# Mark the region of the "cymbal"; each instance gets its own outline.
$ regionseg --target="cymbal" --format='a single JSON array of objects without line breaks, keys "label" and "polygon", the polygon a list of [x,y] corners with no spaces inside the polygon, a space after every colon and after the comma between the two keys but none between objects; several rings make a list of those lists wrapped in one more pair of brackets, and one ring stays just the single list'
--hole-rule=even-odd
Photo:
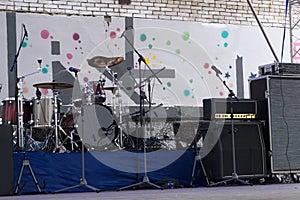
[{"label": "cymbal", "polygon": [[63,89],[72,88],[73,86],[72,84],[64,83],[53,82],[50,82],[46,83],[39,83],[32,85],[37,88],[50,89]]},{"label": "cymbal", "polygon": [[88,64],[93,67],[100,68],[111,67],[116,65],[122,62],[125,59],[122,57],[106,57],[100,56],[96,56],[90,59],[87,59]]}]

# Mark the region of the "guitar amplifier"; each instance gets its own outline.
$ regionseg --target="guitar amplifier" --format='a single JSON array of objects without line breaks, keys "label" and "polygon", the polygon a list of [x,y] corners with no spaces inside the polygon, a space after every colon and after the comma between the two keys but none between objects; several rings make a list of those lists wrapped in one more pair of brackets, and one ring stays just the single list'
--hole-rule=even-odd
[{"label": "guitar amplifier", "polygon": [[257,102],[256,100],[248,99],[241,99],[237,100],[235,99],[215,98],[211,98],[209,99],[204,99],[203,102],[203,119],[207,120],[216,119],[231,119],[231,106],[233,109],[233,118],[236,119],[257,119]]}]

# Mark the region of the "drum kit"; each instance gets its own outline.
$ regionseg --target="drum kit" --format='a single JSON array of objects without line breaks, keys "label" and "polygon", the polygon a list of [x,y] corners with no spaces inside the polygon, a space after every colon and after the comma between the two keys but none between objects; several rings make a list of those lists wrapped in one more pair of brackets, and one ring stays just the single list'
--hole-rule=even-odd
[{"label": "drum kit", "polygon": [[[124,134],[121,127],[117,124],[122,121],[122,117],[119,113],[117,120],[115,116],[116,112],[115,102],[111,108],[105,104],[106,100],[106,91],[112,92],[113,96],[113,100],[120,97],[120,84],[115,73],[111,71],[113,79],[113,86],[105,87],[106,78],[101,75],[98,81],[92,81],[85,83],[81,88],[84,99],[74,99],[71,104],[63,105],[59,95],[58,90],[64,89],[73,88],[72,84],[56,82],[52,82],[38,83],[33,85],[37,91],[37,97],[27,100],[21,94],[21,106],[17,106],[15,97],[2,100],[3,105],[2,124],[16,126],[17,124],[24,128],[24,133],[26,137],[20,137],[15,130],[14,137],[14,144],[17,149],[18,140],[27,140],[19,142],[19,146],[25,143],[26,150],[37,151],[63,152],[70,151],[81,151],[81,144],[82,140],[79,135],[77,130],[83,104],[84,104],[84,112],[88,112],[96,105],[97,116],[101,116],[100,119],[101,130],[105,135],[112,134],[108,133],[113,128],[114,133],[111,140],[118,148],[124,148],[123,142]],[[98,63],[97,67],[110,67],[123,61],[123,58],[119,57],[118,58],[104,59],[105,63]],[[38,89],[48,89],[52,90],[53,96],[42,96]],[[61,112],[63,107],[67,107],[67,112]]]}]

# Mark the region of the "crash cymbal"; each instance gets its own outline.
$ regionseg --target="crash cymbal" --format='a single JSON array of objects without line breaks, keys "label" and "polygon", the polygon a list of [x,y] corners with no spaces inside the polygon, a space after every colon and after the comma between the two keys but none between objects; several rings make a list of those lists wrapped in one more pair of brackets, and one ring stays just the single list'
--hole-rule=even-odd
[{"label": "crash cymbal", "polygon": [[50,89],[63,89],[72,88],[73,86],[72,84],[64,83],[53,82],[50,82],[46,83],[39,83],[32,85],[37,88]]},{"label": "crash cymbal", "polygon": [[93,67],[100,68],[111,67],[116,65],[122,62],[125,59],[122,57],[110,57],[96,56],[92,58],[87,60],[88,64]]}]

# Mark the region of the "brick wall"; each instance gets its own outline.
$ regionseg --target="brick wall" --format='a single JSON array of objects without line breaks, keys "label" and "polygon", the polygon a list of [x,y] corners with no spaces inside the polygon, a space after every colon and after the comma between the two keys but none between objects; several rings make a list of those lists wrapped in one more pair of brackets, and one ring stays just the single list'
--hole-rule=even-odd
[{"label": "brick wall", "polygon": [[[220,23],[242,25],[257,25],[257,23],[246,0],[188,0],[131,0],[130,5],[120,5],[117,0],[0,0],[0,11],[10,11],[23,12],[68,15],[93,16],[103,16],[107,15],[111,16],[143,18],[153,19],[174,20],[189,21],[209,23]],[[285,0],[252,0],[252,4],[263,26],[284,27]]]}]

